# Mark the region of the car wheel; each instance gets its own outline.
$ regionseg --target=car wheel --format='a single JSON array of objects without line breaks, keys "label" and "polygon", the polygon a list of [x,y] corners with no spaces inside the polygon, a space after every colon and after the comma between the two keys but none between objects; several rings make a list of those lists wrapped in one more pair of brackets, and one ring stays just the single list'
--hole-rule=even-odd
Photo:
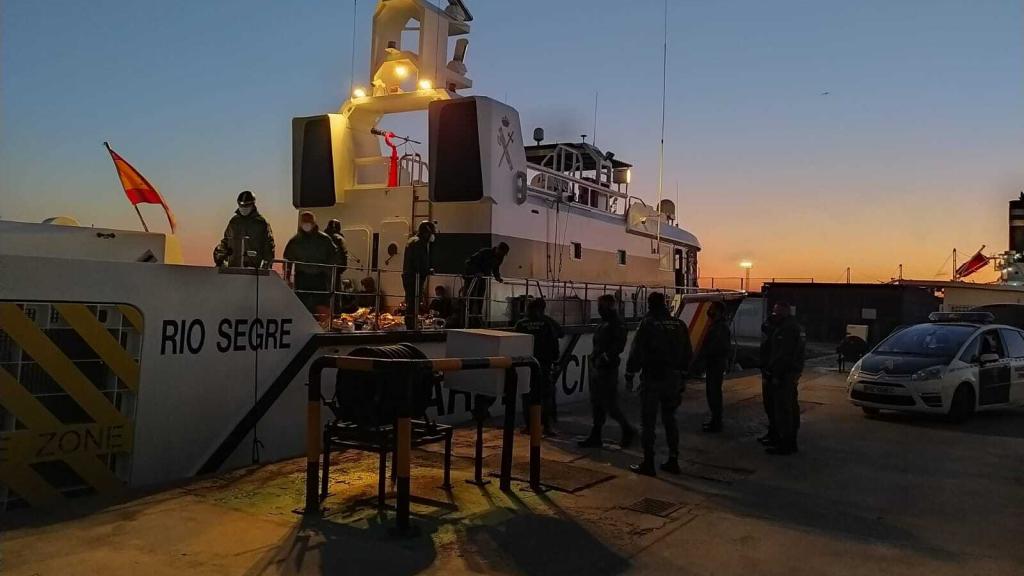
[{"label": "car wheel", "polygon": [[971,385],[964,383],[959,386],[955,391],[947,417],[952,422],[957,423],[965,421],[973,414],[975,406],[975,394]]},{"label": "car wheel", "polygon": [[879,415],[880,411],[878,408],[870,407],[862,407],[863,412],[866,416],[873,417]]}]

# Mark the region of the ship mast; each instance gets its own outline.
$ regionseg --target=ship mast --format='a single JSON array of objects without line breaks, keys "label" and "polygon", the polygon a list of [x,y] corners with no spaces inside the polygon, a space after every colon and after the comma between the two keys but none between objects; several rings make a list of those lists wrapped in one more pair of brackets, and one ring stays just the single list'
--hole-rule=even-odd
[{"label": "ship mast", "polygon": [[658,213],[658,222],[656,246],[656,253],[660,256],[660,251],[661,243],[660,239],[661,227],[661,207],[663,196],[664,156],[665,129],[666,107],[667,77],[667,41],[668,19],[668,0],[664,0],[664,8],[663,59],[662,98],[660,143],[659,154],[658,188],[658,200],[656,205]]}]

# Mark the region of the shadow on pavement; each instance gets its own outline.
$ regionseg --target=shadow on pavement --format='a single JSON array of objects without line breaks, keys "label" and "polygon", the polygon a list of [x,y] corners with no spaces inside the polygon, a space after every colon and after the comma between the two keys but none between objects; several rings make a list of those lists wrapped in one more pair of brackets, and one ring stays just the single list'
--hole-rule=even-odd
[{"label": "shadow on pavement", "polygon": [[918,549],[937,559],[950,560],[958,557],[955,553],[938,549],[922,540],[911,531],[887,522],[869,510],[858,512],[851,509],[848,503],[839,502],[811,493],[796,490],[789,487],[746,481],[741,491],[725,496],[711,496],[734,513],[764,518],[773,522],[838,536],[842,539],[850,538]]},{"label": "shadow on pavement", "polygon": [[431,536],[437,529],[437,524],[420,520],[413,522],[419,534],[406,538],[396,537],[391,531],[394,523],[381,515],[371,519],[366,527],[342,524],[324,519],[304,519],[275,547],[256,563],[245,576],[280,575],[313,575],[416,574],[430,567],[437,559],[437,549]]},{"label": "shadow on pavement", "polygon": [[623,573],[630,565],[628,560],[620,556],[576,523],[563,517],[525,514],[516,516],[498,526],[473,526],[465,531],[463,547],[480,553],[466,555],[465,559],[470,570],[474,572],[510,571],[531,576],[582,574],[593,576],[613,575]]},{"label": "shadow on pavement", "polygon": [[884,411],[870,418],[896,424],[945,430],[967,434],[1024,439],[1024,409],[1003,409],[976,413],[967,421],[960,423],[951,423],[939,415],[921,414]]}]

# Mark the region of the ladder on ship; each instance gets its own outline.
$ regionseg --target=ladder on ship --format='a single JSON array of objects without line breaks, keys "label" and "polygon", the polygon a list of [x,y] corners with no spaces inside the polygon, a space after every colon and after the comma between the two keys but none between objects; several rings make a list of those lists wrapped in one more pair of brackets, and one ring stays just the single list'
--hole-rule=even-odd
[{"label": "ladder on ship", "polygon": [[410,229],[410,234],[414,235],[420,222],[424,220],[433,222],[432,209],[432,203],[429,199],[429,187],[422,177],[427,170],[427,165],[418,153],[404,155],[401,159],[401,174],[408,174],[412,191],[412,199]]},{"label": "ladder on ship", "polygon": [[424,185],[413,185],[412,196],[411,223],[410,221],[411,234],[415,234],[419,223],[425,220],[433,222],[432,211],[432,203],[427,196],[429,195],[428,187]]}]

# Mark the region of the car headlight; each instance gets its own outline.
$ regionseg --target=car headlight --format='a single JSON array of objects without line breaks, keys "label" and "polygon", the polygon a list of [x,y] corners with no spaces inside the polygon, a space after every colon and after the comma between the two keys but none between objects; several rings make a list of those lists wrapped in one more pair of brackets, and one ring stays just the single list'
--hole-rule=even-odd
[{"label": "car headlight", "polygon": [[912,375],[911,380],[920,382],[921,381],[937,380],[942,378],[945,366],[941,365],[936,365],[921,370]]},{"label": "car headlight", "polygon": [[858,360],[854,365],[851,370],[848,376],[847,381],[848,384],[851,384],[855,382],[859,379],[861,371],[861,367],[862,361]]}]

